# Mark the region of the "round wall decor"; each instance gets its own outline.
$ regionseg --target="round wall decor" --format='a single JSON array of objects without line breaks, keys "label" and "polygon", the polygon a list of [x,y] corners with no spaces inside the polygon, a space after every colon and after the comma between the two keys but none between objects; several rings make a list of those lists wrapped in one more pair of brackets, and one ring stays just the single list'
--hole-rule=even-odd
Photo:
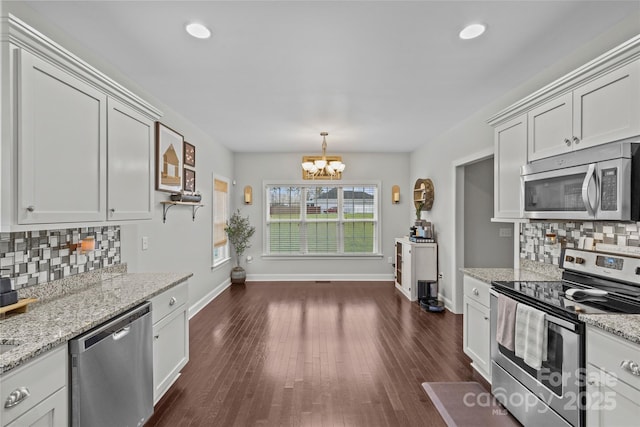
[{"label": "round wall decor", "polygon": [[420,206],[420,204],[423,204],[421,209],[426,211],[431,210],[433,204],[434,198],[434,187],[433,183],[431,179],[417,179],[414,186],[414,205],[417,210]]}]

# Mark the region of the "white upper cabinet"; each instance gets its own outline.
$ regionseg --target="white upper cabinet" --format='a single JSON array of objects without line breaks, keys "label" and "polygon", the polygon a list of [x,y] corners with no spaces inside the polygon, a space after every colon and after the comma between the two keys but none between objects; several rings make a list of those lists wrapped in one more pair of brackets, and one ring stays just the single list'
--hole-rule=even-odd
[{"label": "white upper cabinet", "polygon": [[18,222],[22,224],[96,221],[104,220],[106,209],[106,96],[93,87],[22,49],[19,53],[18,71],[18,204],[17,208]]},{"label": "white upper cabinet", "polygon": [[579,149],[640,135],[640,59],[576,89],[573,93],[573,127],[575,139],[575,148]]},{"label": "white upper cabinet", "polygon": [[571,150],[572,140],[572,98],[571,94],[566,94],[528,112],[528,120],[530,124],[528,132],[528,157],[530,161],[562,153]]},{"label": "white upper cabinet", "polygon": [[640,59],[595,79],[541,105],[529,111],[528,157],[531,161],[567,152],[640,135]]},{"label": "white upper cabinet", "polygon": [[110,78],[18,19],[10,15],[1,19],[1,69],[2,101],[0,159],[2,170],[0,216],[0,231],[16,231],[39,229],[106,224],[110,221],[151,219],[153,214],[154,122],[162,115],[159,111]]},{"label": "white upper cabinet", "polygon": [[527,161],[527,115],[523,114],[519,117],[496,127],[495,132],[494,167],[494,219],[509,219],[520,218],[521,214],[520,178],[520,169]]},{"label": "white upper cabinet", "polygon": [[154,123],[138,112],[113,99],[108,99],[108,159],[107,163],[108,191],[107,203],[109,220],[125,220],[148,219],[152,218],[153,188],[153,181]]}]

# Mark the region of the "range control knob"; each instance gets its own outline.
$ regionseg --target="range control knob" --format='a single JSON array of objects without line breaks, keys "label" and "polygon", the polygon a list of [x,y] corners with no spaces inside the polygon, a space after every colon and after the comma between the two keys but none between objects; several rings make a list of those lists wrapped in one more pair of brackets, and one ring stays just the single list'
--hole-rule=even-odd
[{"label": "range control knob", "polygon": [[572,256],[569,255],[565,256],[565,262],[574,262],[575,258]]},{"label": "range control knob", "polygon": [[577,264],[583,264],[585,263],[585,259],[584,259],[580,257],[576,257],[575,262]]}]

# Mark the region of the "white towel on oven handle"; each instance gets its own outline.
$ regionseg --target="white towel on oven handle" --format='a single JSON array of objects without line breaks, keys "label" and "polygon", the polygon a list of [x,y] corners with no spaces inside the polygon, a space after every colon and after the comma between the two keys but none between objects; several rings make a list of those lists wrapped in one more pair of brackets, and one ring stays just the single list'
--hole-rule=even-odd
[{"label": "white towel on oven handle", "polygon": [[527,365],[536,370],[540,369],[543,361],[547,360],[548,333],[547,328],[547,322],[545,318],[545,313],[532,307],[522,304],[518,304],[516,310],[515,341],[515,355],[522,358]]}]

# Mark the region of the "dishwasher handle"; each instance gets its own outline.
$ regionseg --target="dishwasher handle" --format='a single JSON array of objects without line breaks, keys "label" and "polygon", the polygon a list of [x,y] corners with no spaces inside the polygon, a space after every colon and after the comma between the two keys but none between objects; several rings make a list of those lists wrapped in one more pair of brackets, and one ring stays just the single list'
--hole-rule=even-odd
[{"label": "dishwasher handle", "polygon": [[123,338],[127,335],[128,335],[130,331],[130,327],[128,326],[112,334],[112,337],[114,341],[117,341]]}]

